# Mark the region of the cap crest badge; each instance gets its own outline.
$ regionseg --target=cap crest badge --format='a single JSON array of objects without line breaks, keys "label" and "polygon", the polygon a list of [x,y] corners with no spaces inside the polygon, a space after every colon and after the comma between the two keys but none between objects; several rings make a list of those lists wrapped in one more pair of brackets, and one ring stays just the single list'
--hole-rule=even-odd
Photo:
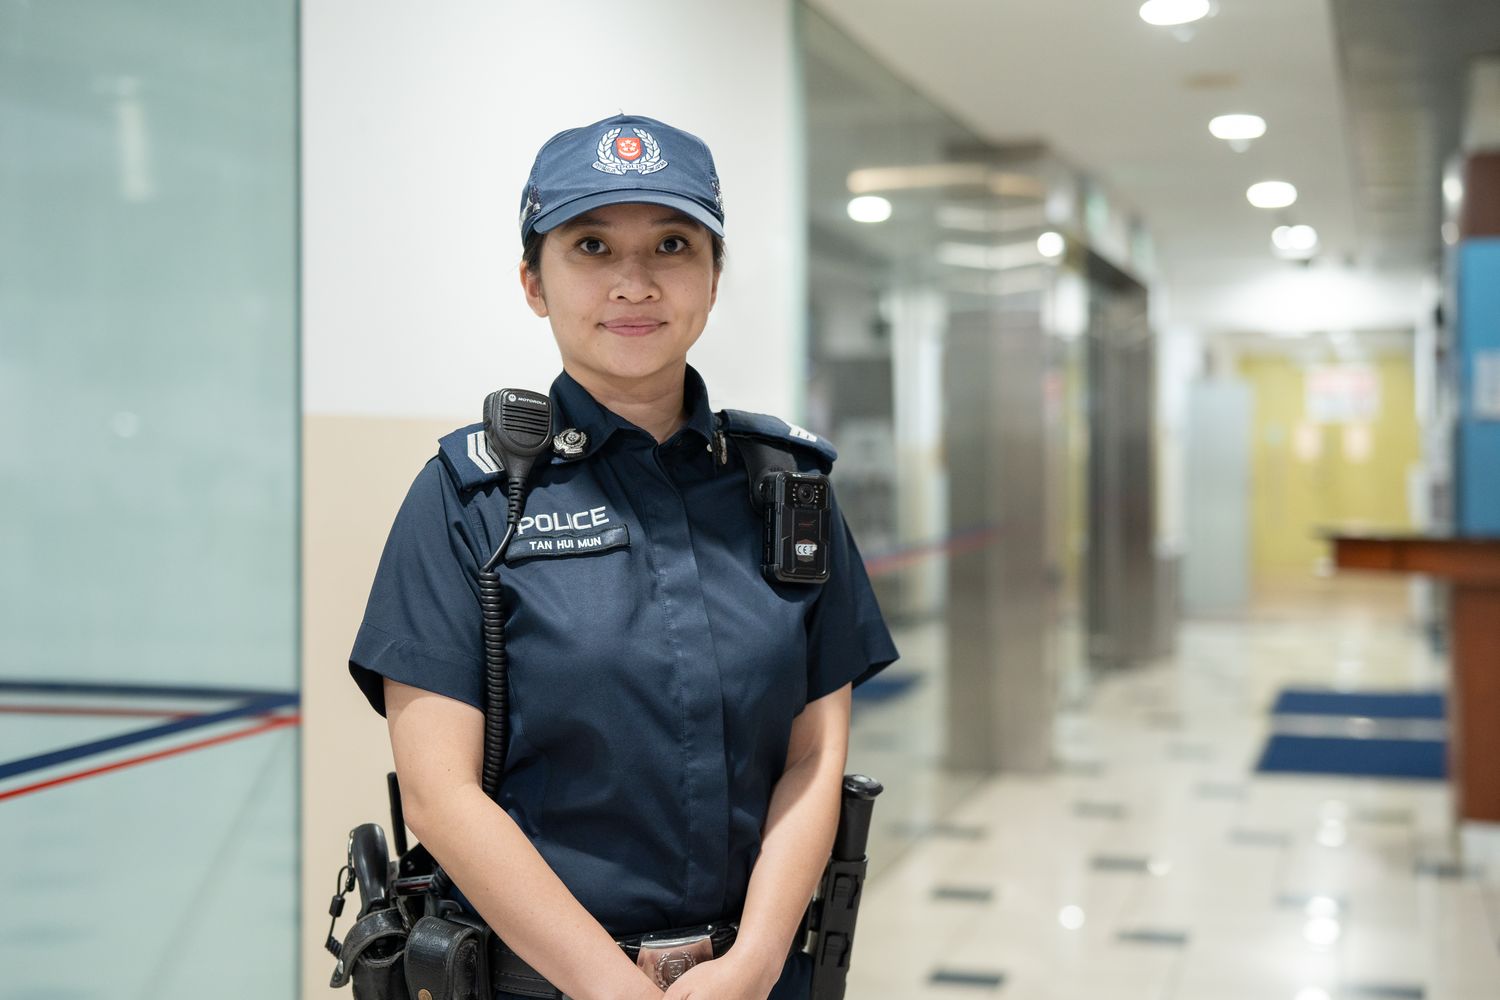
[{"label": "cap crest badge", "polygon": [[633,170],[643,175],[655,172],[666,167],[669,163],[662,159],[660,147],[649,132],[642,129],[632,128],[635,137],[621,136],[622,130],[618,127],[605,131],[596,148],[596,161],[592,165],[595,170],[616,175],[623,175]]},{"label": "cap crest badge", "polygon": [[615,151],[619,158],[628,161],[633,161],[639,158],[642,152],[642,145],[640,139],[636,137],[622,137],[614,139]]}]

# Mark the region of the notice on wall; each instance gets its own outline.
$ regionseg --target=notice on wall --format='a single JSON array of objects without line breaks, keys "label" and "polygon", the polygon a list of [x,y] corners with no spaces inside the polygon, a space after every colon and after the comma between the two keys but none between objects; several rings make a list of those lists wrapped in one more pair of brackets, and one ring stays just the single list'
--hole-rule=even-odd
[{"label": "notice on wall", "polygon": [[1472,411],[1475,419],[1500,421],[1500,350],[1477,351],[1474,356],[1474,374],[1472,404]]},{"label": "notice on wall", "polygon": [[1368,423],[1378,418],[1380,407],[1380,384],[1378,372],[1371,366],[1358,364],[1341,364],[1337,365],[1315,365],[1307,369],[1304,377],[1306,418],[1316,423]]}]

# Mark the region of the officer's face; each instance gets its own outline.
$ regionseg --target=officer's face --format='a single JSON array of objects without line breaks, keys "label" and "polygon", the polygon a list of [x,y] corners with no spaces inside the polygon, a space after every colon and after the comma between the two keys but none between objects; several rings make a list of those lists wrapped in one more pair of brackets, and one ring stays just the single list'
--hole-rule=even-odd
[{"label": "officer's face", "polygon": [[713,265],[710,234],[702,225],[668,208],[646,204],[621,204],[593,210],[546,234],[538,274],[521,265],[521,281],[533,312],[549,319],[565,365],[571,374],[618,379],[641,379],[664,374],[680,376],[687,352],[703,330],[716,297],[718,275]]}]

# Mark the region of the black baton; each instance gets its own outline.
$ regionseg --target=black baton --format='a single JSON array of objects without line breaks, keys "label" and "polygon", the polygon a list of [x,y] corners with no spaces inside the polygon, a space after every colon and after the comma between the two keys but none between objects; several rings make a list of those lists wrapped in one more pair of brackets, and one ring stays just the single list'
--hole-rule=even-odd
[{"label": "black baton", "polygon": [[864,775],[852,774],[844,777],[840,816],[831,856],[810,913],[810,943],[814,960],[811,1000],[844,1000],[857,915],[867,870],[866,849],[874,800],[884,789],[879,782]]}]

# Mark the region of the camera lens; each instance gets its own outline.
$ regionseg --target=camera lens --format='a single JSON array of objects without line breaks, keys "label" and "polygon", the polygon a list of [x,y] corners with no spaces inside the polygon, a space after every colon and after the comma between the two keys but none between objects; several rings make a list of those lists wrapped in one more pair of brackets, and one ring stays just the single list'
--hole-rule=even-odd
[{"label": "camera lens", "polygon": [[798,484],[795,489],[795,498],[797,502],[803,504],[811,502],[813,498],[813,490],[811,486],[807,484]]}]

